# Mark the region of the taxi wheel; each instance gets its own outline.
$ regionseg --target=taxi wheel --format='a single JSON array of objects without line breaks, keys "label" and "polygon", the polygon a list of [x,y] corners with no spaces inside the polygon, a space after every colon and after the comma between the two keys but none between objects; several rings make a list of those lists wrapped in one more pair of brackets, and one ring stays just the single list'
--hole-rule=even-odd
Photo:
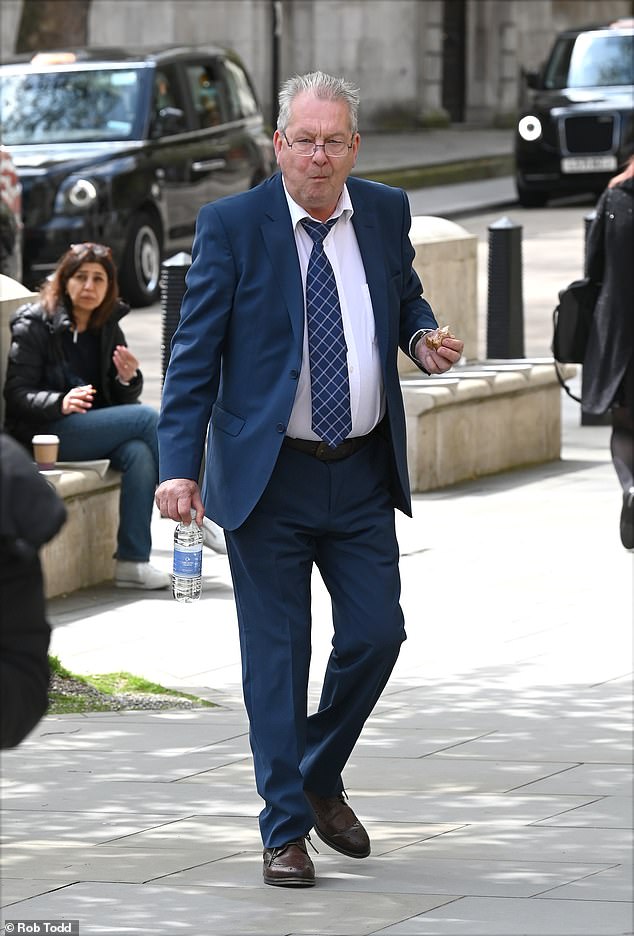
[{"label": "taxi wheel", "polygon": [[155,301],[159,294],[161,259],[161,240],[157,223],[146,213],[140,213],[134,217],[131,224],[119,277],[121,297],[133,306],[146,306]]}]

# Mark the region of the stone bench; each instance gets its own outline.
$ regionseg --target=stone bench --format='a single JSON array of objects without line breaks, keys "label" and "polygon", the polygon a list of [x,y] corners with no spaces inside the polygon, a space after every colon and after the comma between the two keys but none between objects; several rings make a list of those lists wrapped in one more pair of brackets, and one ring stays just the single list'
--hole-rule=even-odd
[{"label": "stone bench", "polygon": [[51,482],[67,508],[67,521],[55,538],[44,547],[40,553],[44,575],[46,597],[50,598],[114,578],[114,556],[119,517],[120,473],[109,468],[103,479],[94,470],[63,470],[60,475],[51,478]]},{"label": "stone bench", "polygon": [[[410,480],[413,493],[436,489],[490,474],[559,459],[561,451],[561,390],[550,359],[521,360],[513,361],[485,361],[459,367],[446,376],[411,375],[401,378],[406,410]],[[120,474],[110,468],[103,479],[93,470],[67,470],[52,481],[66,505],[69,518],[57,537],[41,551],[47,594],[49,598],[113,578],[119,510]],[[565,377],[575,376],[575,365],[563,366]]]},{"label": "stone bench", "polygon": [[[408,438],[408,460],[412,493],[432,490],[486,475],[559,459],[561,452],[561,391],[551,359],[520,360],[514,361],[485,361],[456,368],[447,376],[404,376],[401,381],[404,395]],[[574,376],[577,367],[566,364],[562,369],[566,377]]]}]

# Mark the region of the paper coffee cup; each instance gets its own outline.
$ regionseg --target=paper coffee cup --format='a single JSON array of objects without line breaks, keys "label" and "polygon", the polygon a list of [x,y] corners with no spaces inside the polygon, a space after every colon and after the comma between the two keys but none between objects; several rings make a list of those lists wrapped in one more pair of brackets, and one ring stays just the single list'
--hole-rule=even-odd
[{"label": "paper coffee cup", "polygon": [[40,470],[49,470],[54,468],[57,461],[59,448],[59,436],[51,434],[39,434],[32,437],[32,443],[34,458]]}]

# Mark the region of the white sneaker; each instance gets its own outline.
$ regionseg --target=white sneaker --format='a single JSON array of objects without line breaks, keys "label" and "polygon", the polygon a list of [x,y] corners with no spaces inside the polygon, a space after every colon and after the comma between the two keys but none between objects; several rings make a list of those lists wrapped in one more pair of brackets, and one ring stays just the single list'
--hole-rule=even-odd
[{"label": "white sneaker", "polygon": [[157,569],[148,562],[137,562],[117,560],[115,572],[115,586],[121,588],[136,588],[148,590],[155,590],[167,588],[171,585],[171,578],[170,574]]},{"label": "white sneaker", "polygon": [[203,545],[220,554],[227,554],[227,549],[222,528],[213,521],[206,517],[203,517]]}]

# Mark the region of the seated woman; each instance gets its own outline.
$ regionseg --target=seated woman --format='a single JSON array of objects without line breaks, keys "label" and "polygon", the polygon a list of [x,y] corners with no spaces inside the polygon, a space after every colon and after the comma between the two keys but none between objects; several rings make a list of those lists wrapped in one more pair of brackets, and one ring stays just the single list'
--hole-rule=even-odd
[{"label": "seated woman", "polygon": [[150,565],[152,512],[158,476],[157,411],[138,402],[144,384],[137,359],[127,346],[119,321],[130,309],[118,297],[117,273],[108,246],[87,243],[74,245],[60,259],[55,270],[43,286],[38,300],[20,307],[11,318],[12,339],[4,391],[6,403],[6,431],[29,448],[33,434],[44,432],[60,436],[60,461],[107,458],[122,475],[115,584],[124,588],[161,589],[170,585],[170,575]]}]

